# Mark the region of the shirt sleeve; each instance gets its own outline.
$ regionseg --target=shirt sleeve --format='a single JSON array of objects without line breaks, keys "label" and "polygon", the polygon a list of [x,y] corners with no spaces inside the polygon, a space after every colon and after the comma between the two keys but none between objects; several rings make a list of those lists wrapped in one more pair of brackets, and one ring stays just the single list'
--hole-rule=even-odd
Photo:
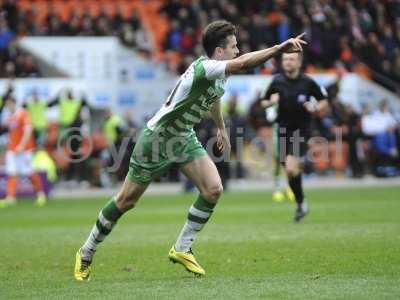
[{"label": "shirt sleeve", "polygon": [[48,102],[47,106],[49,107],[53,107],[54,106],[59,105],[59,99],[58,97]]},{"label": "shirt sleeve", "polygon": [[278,92],[277,87],[276,81],[275,78],[273,78],[268,88],[267,89],[263,98],[268,99],[272,96],[271,95]]},{"label": "shirt sleeve", "polygon": [[315,81],[311,79],[311,95],[315,97],[316,100],[319,101],[327,98],[327,92],[325,88],[318,85]]},{"label": "shirt sleeve", "polygon": [[209,60],[205,60],[204,62],[203,60],[203,65],[205,72],[205,76],[207,80],[211,80],[220,79],[226,78],[225,72],[227,63],[227,61]]},{"label": "shirt sleeve", "polygon": [[82,99],[81,105],[82,107],[86,107],[89,108],[89,106],[88,102],[84,96]]}]

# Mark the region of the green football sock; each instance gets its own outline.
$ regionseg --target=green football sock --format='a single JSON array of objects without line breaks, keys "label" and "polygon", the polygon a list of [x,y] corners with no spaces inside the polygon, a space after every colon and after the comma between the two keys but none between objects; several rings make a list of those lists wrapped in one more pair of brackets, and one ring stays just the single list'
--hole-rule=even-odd
[{"label": "green football sock", "polygon": [[190,207],[186,223],[185,223],[175,244],[175,249],[180,252],[187,252],[191,247],[195,239],[197,233],[202,229],[209,219],[211,215],[216,204],[210,202],[206,199],[200,194],[194,204]]},{"label": "green football sock", "polygon": [[81,248],[81,254],[84,259],[90,260],[96,250],[98,244],[102,242],[111,231],[123,213],[119,210],[115,203],[115,199],[113,198],[106,204],[100,212],[97,219],[95,224],[92,229],[87,240]]}]

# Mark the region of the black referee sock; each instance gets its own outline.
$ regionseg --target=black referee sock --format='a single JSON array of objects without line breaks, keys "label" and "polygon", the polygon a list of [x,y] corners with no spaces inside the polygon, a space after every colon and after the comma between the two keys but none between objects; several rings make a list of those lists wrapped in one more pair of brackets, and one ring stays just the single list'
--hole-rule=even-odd
[{"label": "black referee sock", "polygon": [[302,178],[301,174],[296,175],[298,176],[289,177],[289,185],[293,192],[295,196],[298,207],[299,206],[302,204],[304,197],[302,185]]}]

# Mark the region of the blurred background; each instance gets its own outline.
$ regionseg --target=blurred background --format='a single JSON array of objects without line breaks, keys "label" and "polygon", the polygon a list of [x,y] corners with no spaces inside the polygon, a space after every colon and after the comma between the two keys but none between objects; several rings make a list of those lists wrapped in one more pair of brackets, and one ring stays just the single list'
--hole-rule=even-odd
[{"label": "blurred background", "polygon": [[[337,179],[358,178],[386,178],[399,176],[400,64],[400,5],[399,1],[337,0],[292,1],[286,0],[263,1],[205,0],[79,0],[0,0],[0,100],[2,117],[8,113],[3,107],[5,99],[12,98],[28,110],[32,118],[37,146],[34,165],[47,179],[49,187],[68,190],[72,187],[90,187],[111,188],[119,184],[127,172],[130,154],[135,144],[135,137],[145,122],[159,109],[181,73],[202,53],[199,37],[204,26],[213,20],[226,19],[237,25],[239,47],[242,53],[270,47],[304,31],[309,44],[305,52],[304,70],[327,89],[330,111],[313,120],[313,136],[324,138],[324,143],[316,141],[309,145],[315,159],[306,163],[306,178],[331,182]],[[232,77],[228,80],[223,101],[225,120],[231,134],[232,158],[229,162],[216,162],[226,188],[230,188],[230,181],[237,183],[259,182],[263,186],[271,185],[272,153],[272,124],[258,104],[274,73],[279,72],[279,60],[272,60],[250,73]],[[205,119],[196,129],[199,139],[205,144],[216,132],[212,121]],[[158,181],[167,183],[174,182],[180,186],[183,179],[177,170],[173,169]],[[5,130],[0,138],[0,166],[4,166],[4,155],[8,138]],[[4,192],[6,175],[3,167],[0,171],[0,190]],[[109,168],[116,160],[123,162],[111,172]],[[184,190],[191,190],[190,182],[182,184]],[[75,104],[68,107],[61,104],[68,101]],[[74,133],[68,132],[69,128],[80,128]],[[22,183],[19,189],[30,189]]]}]

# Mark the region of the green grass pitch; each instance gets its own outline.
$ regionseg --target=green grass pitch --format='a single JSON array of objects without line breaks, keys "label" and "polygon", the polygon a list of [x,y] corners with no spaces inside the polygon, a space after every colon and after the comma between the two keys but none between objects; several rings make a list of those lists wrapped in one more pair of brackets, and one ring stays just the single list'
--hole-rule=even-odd
[{"label": "green grass pitch", "polygon": [[382,187],[376,188],[331,189],[310,190],[307,194],[311,204],[311,213],[302,224],[294,225],[292,221],[294,205],[289,203],[273,203],[269,192],[225,193],[210,222],[200,234],[194,249],[197,258],[206,270],[206,277],[197,278],[186,272],[181,266],[172,264],[167,260],[167,253],[175,240],[195,195],[157,196],[145,196],[136,209],[123,217],[111,235],[99,248],[94,263],[92,280],[87,283],[75,282],[73,276],[75,253],[86,237],[100,209],[107,199],[73,200],[54,201],[42,209],[34,207],[32,202],[27,201],[0,211],[0,299],[285,299],[400,299],[400,187]]}]

